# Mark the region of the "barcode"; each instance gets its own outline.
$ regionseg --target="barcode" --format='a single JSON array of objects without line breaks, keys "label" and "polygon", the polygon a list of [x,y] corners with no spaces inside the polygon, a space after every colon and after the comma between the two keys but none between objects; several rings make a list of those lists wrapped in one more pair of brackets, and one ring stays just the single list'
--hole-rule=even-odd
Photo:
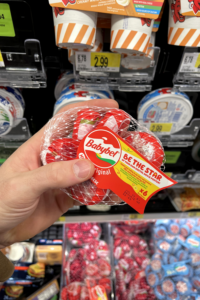
[{"label": "barcode", "polygon": [[173,122],[178,122],[182,114],[181,112],[176,112],[173,117],[172,123]]},{"label": "barcode", "polygon": [[193,56],[186,56],[184,60],[184,64],[186,64],[190,63],[190,65],[193,61]]},{"label": "barcode", "polygon": [[46,259],[47,255],[46,253],[38,253],[39,258],[42,259]]}]

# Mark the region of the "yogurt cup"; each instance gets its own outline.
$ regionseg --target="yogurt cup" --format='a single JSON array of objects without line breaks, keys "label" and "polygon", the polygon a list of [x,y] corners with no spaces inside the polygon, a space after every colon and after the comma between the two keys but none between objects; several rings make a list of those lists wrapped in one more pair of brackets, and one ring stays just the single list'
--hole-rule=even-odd
[{"label": "yogurt cup", "polygon": [[[60,97],[71,91],[75,89],[78,90],[82,91],[81,90],[81,89],[75,87],[74,83],[74,79],[72,80],[70,80],[70,84],[66,86],[63,90],[60,95]],[[114,99],[114,95],[113,94],[110,90],[105,90],[107,91],[98,91],[98,93],[100,93],[104,95],[104,97],[112,99]]]},{"label": "yogurt cup", "polygon": [[25,106],[25,103],[23,98],[21,94],[17,89],[9,87],[0,87],[0,95],[2,96],[12,104],[13,108],[13,117],[14,115],[13,125],[14,127],[18,125],[19,124],[21,120],[17,120],[23,118]]},{"label": "yogurt cup", "polygon": [[138,117],[138,121],[149,129],[152,123],[168,123],[171,127],[171,131],[162,131],[161,133],[157,132],[157,134],[172,134],[177,132],[184,128],[191,119],[193,114],[193,107],[189,98],[186,94],[178,91],[176,91],[171,88],[163,88],[154,91],[146,95],[141,101],[138,106],[138,111],[137,109]]},{"label": "yogurt cup", "polygon": [[105,99],[105,94],[103,94],[103,93],[90,90],[91,91],[82,91],[78,89],[73,90],[61,96],[56,102],[54,106],[54,110],[53,115],[55,115],[60,109],[66,105],[70,104],[75,103],[81,102],[94,99]]},{"label": "yogurt cup", "polygon": [[59,78],[56,84],[54,92],[54,97],[55,95],[56,100],[60,97],[61,93],[66,86],[73,82],[74,82],[74,76],[72,71],[67,71],[67,72],[62,74]]},{"label": "yogurt cup", "polygon": [[4,97],[0,96],[0,136],[1,136],[5,135],[9,133],[13,126],[14,121],[15,117],[15,113],[13,105],[6,99]]}]

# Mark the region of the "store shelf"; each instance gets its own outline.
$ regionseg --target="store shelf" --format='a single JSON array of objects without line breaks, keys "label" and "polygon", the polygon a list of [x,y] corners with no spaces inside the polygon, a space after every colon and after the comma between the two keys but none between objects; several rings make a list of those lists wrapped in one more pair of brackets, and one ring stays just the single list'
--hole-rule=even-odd
[{"label": "store shelf", "polygon": [[[151,61],[150,67],[142,70],[125,69],[122,65],[118,66],[118,71],[111,71],[110,72],[111,68],[103,67],[97,67],[91,66],[91,53],[81,52],[76,52],[76,62],[81,61],[84,56],[84,62],[82,65],[77,63],[74,64],[74,73],[76,81],[76,85],[81,88],[87,89],[87,88],[91,89],[104,90],[109,88],[113,90],[125,91],[130,92],[140,92],[151,91],[152,87],[151,83],[154,78],[159,57],[160,51],[160,47],[152,47],[148,49],[154,51],[154,60]],[[112,54],[109,53],[103,53],[104,56]],[[111,55],[120,55],[114,53]],[[99,55],[102,53],[96,53]],[[139,57],[140,59],[144,58]]]},{"label": "store shelf", "polygon": [[[24,141],[28,140],[31,136],[27,120],[25,118],[21,119],[17,119],[15,122],[19,123],[14,127],[12,128],[8,134],[1,136],[0,137],[0,146],[15,148],[19,147]],[[2,129],[1,127],[0,129]],[[11,146],[12,144],[12,147]]]},{"label": "store shelf", "polygon": [[3,59],[4,67],[1,68],[0,77],[0,86],[11,86],[21,88],[46,88],[46,74],[44,68],[42,54],[39,40],[33,39],[27,39],[24,43],[25,53],[20,52],[16,52],[8,51],[4,52],[2,49],[2,55]]}]

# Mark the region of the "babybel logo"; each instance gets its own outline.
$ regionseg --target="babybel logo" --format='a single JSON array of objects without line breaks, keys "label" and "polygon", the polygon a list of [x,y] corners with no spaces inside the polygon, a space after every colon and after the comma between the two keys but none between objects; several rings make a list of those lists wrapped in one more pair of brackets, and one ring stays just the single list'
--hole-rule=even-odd
[{"label": "babybel logo", "polygon": [[187,269],[187,267],[185,266],[179,266],[175,268],[177,272],[185,272]]},{"label": "babybel logo", "polygon": [[198,247],[199,246],[199,242],[191,238],[189,240],[188,238],[188,243],[195,247]]},{"label": "babybel logo", "polygon": [[68,4],[75,4],[76,2],[76,0],[62,0],[62,2],[66,7],[67,5]]},{"label": "babybel logo", "polygon": [[121,155],[121,147],[119,142],[115,135],[107,131],[107,130],[100,129],[98,130],[92,131],[86,138],[84,142],[84,150],[87,158],[93,162],[95,166],[102,168],[110,168],[114,166],[119,160]]}]

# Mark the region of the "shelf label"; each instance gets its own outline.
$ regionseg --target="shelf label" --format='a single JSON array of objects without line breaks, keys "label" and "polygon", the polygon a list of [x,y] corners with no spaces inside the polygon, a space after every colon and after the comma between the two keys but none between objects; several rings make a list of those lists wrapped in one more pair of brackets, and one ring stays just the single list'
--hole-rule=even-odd
[{"label": "shelf label", "polygon": [[130,214],[129,217],[130,220],[137,219],[143,219],[144,217],[144,215],[136,214]]},{"label": "shelf label", "polygon": [[12,18],[9,4],[5,3],[0,3],[0,36],[9,37],[15,37],[15,32]]},{"label": "shelf label", "polygon": [[188,217],[200,217],[200,212],[190,212],[189,214],[188,212]]},{"label": "shelf label", "polygon": [[152,123],[150,126],[150,131],[160,133],[166,132],[164,133],[170,133],[173,125],[173,123]]},{"label": "shelf label", "polygon": [[119,72],[120,68],[121,56],[120,54],[113,53],[109,53],[89,52],[76,52],[76,70],[79,71],[87,71],[108,72]]},{"label": "shelf label", "polygon": [[179,151],[165,151],[166,162],[164,163],[169,164],[176,164],[181,154],[181,152]]},{"label": "shelf label", "polygon": [[66,221],[66,217],[63,216],[59,218],[58,221],[61,222],[65,222]]},{"label": "shelf label", "polygon": [[172,177],[173,173],[171,172],[164,172],[164,174],[170,178]]},{"label": "shelf label", "polygon": [[0,52],[0,67],[5,67],[4,61],[3,58],[1,51]]},{"label": "shelf label", "polygon": [[183,58],[179,72],[192,72],[199,73],[200,71],[200,53],[185,53]]}]

